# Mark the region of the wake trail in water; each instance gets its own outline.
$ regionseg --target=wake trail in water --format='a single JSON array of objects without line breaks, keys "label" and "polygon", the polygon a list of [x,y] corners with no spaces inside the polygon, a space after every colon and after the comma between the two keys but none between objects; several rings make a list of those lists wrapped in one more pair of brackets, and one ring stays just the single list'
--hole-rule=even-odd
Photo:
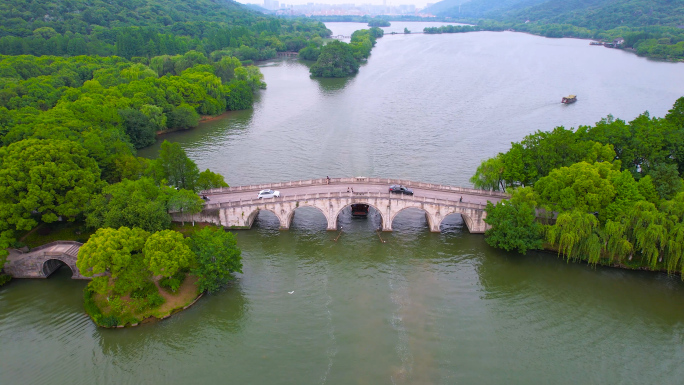
[{"label": "wake trail in water", "polygon": [[335,335],[335,329],[332,318],[332,314],[330,310],[329,306],[332,302],[332,298],[328,292],[328,282],[327,278],[331,272],[327,271],[326,274],[326,279],[324,283],[324,297],[327,298],[325,305],[325,309],[327,317],[328,334],[331,342],[331,346],[326,350],[326,352],[328,359],[328,364],[327,368],[325,372],[321,377],[321,384],[325,384],[332,368],[335,356],[337,355],[338,350],[337,343]]}]

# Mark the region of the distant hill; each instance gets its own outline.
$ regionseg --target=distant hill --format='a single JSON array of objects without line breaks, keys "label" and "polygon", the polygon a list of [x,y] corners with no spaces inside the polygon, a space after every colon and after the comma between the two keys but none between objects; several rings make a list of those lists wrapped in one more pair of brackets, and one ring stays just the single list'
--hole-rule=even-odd
[{"label": "distant hill", "polygon": [[329,36],[330,32],[318,21],[303,19],[284,19],[266,15],[229,0],[65,0],[58,2],[50,0],[18,0],[0,2],[0,54],[11,55],[93,55],[104,56],[117,55],[125,58],[183,54],[191,50],[209,54],[215,51],[230,48],[231,54],[243,60],[264,60],[276,56],[276,51],[298,50],[306,46],[311,38]]},{"label": "distant hill", "polygon": [[4,1],[0,3],[0,36],[18,36],[23,37],[31,35],[35,29],[44,27],[53,29],[59,33],[70,31],[74,33],[87,34],[96,27],[111,28],[133,26],[168,26],[176,23],[197,22],[214,22],[230,24],[242,23],[256,17],[256,13],[233,1],[227,0],[111,0],[107,1],[95,0],[74,0],[57,2],[52,0],[28,0],[26,1]]},{"label": "distant hill", "polygon": [[528,20],[549,23],[565,23],[592,29],[610,29],[622,26],[635,27],[656,26],[675,26],[684,24],[684,0],[552,0],[528,8],[516,10],[512,9],[499,15],[499,20],[522,21]]},{"label": "distant hill", "polygon": [[544,2],[549,0],[443,0],[423,10],[423,12],[430,13],[439,16],[446,16],[456,18],[487,18],[490,14],[494,14],[498,12],[527,7]]},{"label": "distant hill", "polygon": [[[675,26],[684,24],[684,0],[471,0],[466,2],[462,0],[445,0],[425,9],[438,16],[462,19],[489,19],[507,22],[524,22],[528,20],[543,23],[569,24],[590,29],[611,29],[623,26],[633,27],[656,26]],[[462,3],[459,13],[458,3]]]}]

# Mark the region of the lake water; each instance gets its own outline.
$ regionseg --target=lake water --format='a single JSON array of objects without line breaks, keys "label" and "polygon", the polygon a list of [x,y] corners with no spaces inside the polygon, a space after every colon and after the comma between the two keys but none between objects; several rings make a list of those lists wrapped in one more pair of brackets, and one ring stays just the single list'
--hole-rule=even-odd
[{"label": "lake water", "polygon": [[[447,218],[441,234],[429,233],[423,212],[406,210],[396,218],[393,233],[375,233],[380,219],[372,213],[366,220],[340,216],[341,235],[326,232],[326,220],[314,209],[300,208],[289,231],[279,231],[275,215],[260,215],[253,230],[236,232],[244,257],[244,270],[229,287],[165,321],[122,330],[98,330],[83,312],[82,293],[85,282],[71,281],[65,267],[48,280],[17,280],[0,290],[0,384],[76,384],[109,383],[192,384],[197,383],[298,384],[679,384],[684,373],[684,285],[679,277],[570,264],[546,252],[522,256],[489,248],[481,235],[469,235],[458,215]],[[533,131],[592,124],[609,114],[630,120],[647,110],[654,116],[663,116],[678,97],[684,96],[684,64],[653,62],[619,50],[590,46],[586,40],[548,39],[517,33],[484,32],[446,35],[385,35],[355,78],[336,80],[310,79],[307,64],[294,60],[274,61],[261,66],[268,86],[251,111],[236,112],[191,131],[167,135],[167,139],[179,142],[200,166],[223,174],[231,185],[323,177],[360,176],[394,177],[466,186],[477,165]],[[334,34],[349,34],[363,24],[330,23]],[[417,23],[393,23],[392,29],[422,31]],[[559,103],[562,96],[578,94],[578,103],[566,106]],[[158,145],[140,153],[155,157]]]}]

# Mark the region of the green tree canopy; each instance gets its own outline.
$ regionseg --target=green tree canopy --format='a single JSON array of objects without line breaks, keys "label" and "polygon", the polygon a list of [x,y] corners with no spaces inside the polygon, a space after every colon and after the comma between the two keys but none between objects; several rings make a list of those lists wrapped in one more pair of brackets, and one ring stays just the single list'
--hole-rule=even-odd
[{"label": "green tree canopy", "polygon": [[[180,213],[181,215],[182,224],[184,225],[185,218],[184,214],[195,214],[201,212],[204,205],[204,200],[198,196],[195,192],[189,190],[181,189],[173,192],[171,195],[168,202],[168,207],[169,211],[175,211]],[[193,226],[194,224],[194,218],[193,221]]]},{"label": "green tree canopy", "polygon": [[100,171],[95,160],[89,157],[86,150],[76,142],[61,140],[46,140],[28,139],[0,148],[0,219],[6,228],[15,228],[19,230],[29,230],[39,223],[31,213],[36,212],[40,215],[40,220],[47,223],[57,221],[59,216],[72,220],[82,212],[88,200],[101,188]]},{"label": "green tree canopy", "polygon": [[196,182],[196,189],[200,191],[223,187],[229,187],[229,185],[225,182],[224,177],[220,174],[211,172],[208,168],[206,170],[200,173]]},{"label": "green tree canopy", "polygon": [[359,64],[354,57],[354,53],[352,48],[349,44],[335,40],[322,47],[321,52],[315,64],[310,69],[311,75],[315,77],[334,78],[345,77],[350,76],[358,72]]},{"label": "green tree canopy", "polygon": [[144,113],[132,108],[129,108],[118,111],[122,119],[124,129],[130,140],[136,149],[143,148],[155,143],[156,138],[156,128],[155,124],[151,122],[150,118]]},{"label": "green tree canopy", "polygon": [[487,216],[483,221],[492,227],[486,231],[486,242],[493,247],[501,248],[507,251],[515,250],[522,254],[526,254],[527,250],[542,249],[542,227],[536,220],[535,208],[532,204],[526,203],[514,203],[507,200],[503,200],[494,205],[489,201],[486,208]]},{"label": "green tree canopy", "polygon": [[540,198],[540,203],[549,207],[554,211],[565,211],[578,210],[582,212],[597,212],[608,206],[613,200],[616,194],[612,179],[620,174],[612,163],[604,162],[592,164],[580,162],[568,167],[563,167],[554,170],[545,177],[535,183],[534,188]]},{"label": "green tree canopy", "polygon": [[164,230],[153,234],[148,238],[143,249],[146,264],[154,275],[159,275],[167,277],[171,277],[180,270],[190,267],[195,261],[195,255],[188,246],[181,233],[170,230]]},{"label": "green tree canopy", "polygon": [[197,257],[197,265],[192,271],[198,278],[198,286],[200,291],[204,291],[215,292],[231,278],[231,274],[235,272],[242,272],[241,251],[238,247],[235,235],[220,228],[209,227],[205,227],[201,230],[194,233],[190,240],[191,247]]},{"label": "green tree canopy", "polygon": [[[81,274],[87,277],[93,277],[92,286],[95,291],[102,294],[106,293],[110,288],[110,279],[114,286],[119,285],[120,291],[130,290],[132,286],[141,285],[145,282],[140,282],[140,274],[145,272],[135,271],[139,274],[132,274],[126,271],[133,266],[140,270],[141,252],[150,234],[142,229],[122,227],[118,229],[106,228],[98,229],[80,249],[78,255],[77,266]],[[125,278],[118,282],[121,276]]]},{"label": "green tree canopy", "polygon": [[154,165],[156,176],[158,181],[164,180],[171,186],[178,188],[190,190],[194,191],[196,182],[199,175],[199,171],[197,166],[192,160],[188,158],[183,149],[181,148],[179,143],[172,143],[165,140],[162,144],[160,149],[159,156]]},{"label": "green tree canopy", "polygon": [[176,193],[173,189],[158,186],[149,178],[142,178],[134,181],[128,180],[110,185],[103,189],[102,193],[96,196],[88,203],[86,211],[86,223],[88,227],[95,228],[107,227],[118,228],[123,226],[140,228],[152,232],[168,229],[172,220],[167,211],[167,202],[170,195]]}]

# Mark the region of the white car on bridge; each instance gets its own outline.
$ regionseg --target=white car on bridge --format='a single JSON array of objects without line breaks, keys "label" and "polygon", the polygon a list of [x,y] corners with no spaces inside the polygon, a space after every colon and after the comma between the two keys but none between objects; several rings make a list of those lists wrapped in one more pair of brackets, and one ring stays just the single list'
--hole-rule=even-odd
[{"label": "white car on bridge", "polygon": [[266,189],[262,190],[258,193],[258,199],[267,198],[280,197],[280,191],[276,190]]}]

